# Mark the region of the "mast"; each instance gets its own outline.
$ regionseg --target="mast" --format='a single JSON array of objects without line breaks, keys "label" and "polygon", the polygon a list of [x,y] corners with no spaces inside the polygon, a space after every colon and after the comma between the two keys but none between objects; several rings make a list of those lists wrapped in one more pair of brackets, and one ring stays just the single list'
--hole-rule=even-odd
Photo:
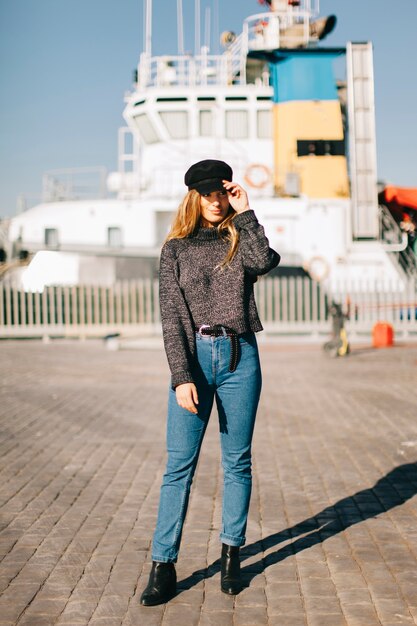
[{"label": "mast", "polygon": [[207,6],[205,10],[205,36],[204,45],[206,46],[207,50],[210,50],[211,46],[210,47],[211,33],[211,12],[210,7]]},{"label": "mast", "polygon": [[184,44],[183,21],[183,15],[182,0],[177,0],[177,27],[178,49],[178,54],[182,56],[184,53]]},{"label": "mast", "polygon": [[146,0],[145,17],[145,53],[147,58],[150,58],[152,53],[152,0]]},{"label": "mast", "polygon": [[214,0],[213,17],[213,29],[214,43],[215,43],[213,52],[218,55],[219,51],[220,32],[219,21],[219,0]]},{"label": "mast", "polygon": [[200,28],[201,30],[200,21],[200,0],[195,0],[195,55],[198,55],[200,52]]}]

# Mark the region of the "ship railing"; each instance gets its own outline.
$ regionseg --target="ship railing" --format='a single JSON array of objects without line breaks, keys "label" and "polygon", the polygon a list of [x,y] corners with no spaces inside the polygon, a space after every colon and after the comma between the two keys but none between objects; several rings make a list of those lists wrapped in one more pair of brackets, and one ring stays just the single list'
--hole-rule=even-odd
[{"label": "ship railing", "polygon": [[[87,285],[69,286],[49,286],[38,292],[29,292],[5,283],[0,283],[0,337],[105,337],[119,332],[122,336],[137,336],[145,334],[161,334],[158,293],[159,287],[157,280],[143,278],[132,281],[123,281],[110,286]],[[329,306],[332,301],[338,302],[347,316],[346,327],[349,336],[362,341],[369,341],[375,324],[382,321],[392,324],[397,339],[417,339],[417,281],[411,279],[402,285],[363,281],[343,282],[331,286],[313,281],[307,277],[279,277],[259,278],[255,286],[255,296],[260,316],[267,334],[311,338],[328,337],[331,329]]]},{"label": "ship railing", "polygon": [[107,196],[107,188],[106,184],[107,176],[107,169],[103,167],[70,168],[58,169],[46,172],[43,177],[42,194],[42,202],[53,202],[69,200],[79,200],[97,198],[95,197],[103,198]]},{"label": "ship railing", "polygon": [[246,84],[246,61],[248,50],[248,41],[246,31],[237,36],[233,43],[229,46],[224,54],[228,55],[230,75],[228,79],[230,83]]},{"label": "ship railing", "polygon": [[144,89],[154,87],[188,87],[214,85],[224,86],[237,83],[244,84],[244,76],[241,71],[242,63],[239,40],[234,46],[227,50],[221,55],[208,55],[208,49],[203,47],[201,55],[191,56],[187,55],[148,57],[144,53],[141,57],[138,72],[138,89]]},{"label": "ship railing", "polygon": [[311,14],[309,11],[293,10],[294,11],[260,13],[251,16],[245,20],[244,25],[243,36],[247,43],[247,47],[248,51],[264,50],[272,50],[280,48],[293,48],[306,46],[311,42],[310,23]]}]

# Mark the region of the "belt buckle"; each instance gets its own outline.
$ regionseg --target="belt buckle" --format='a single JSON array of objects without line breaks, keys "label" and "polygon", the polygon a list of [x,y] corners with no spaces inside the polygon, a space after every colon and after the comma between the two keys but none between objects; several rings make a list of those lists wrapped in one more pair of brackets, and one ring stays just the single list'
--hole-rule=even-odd
[{"label": "belt buckle", "polygon": [[206,328],[210,328],[210,325],[204,324],[200,326],[197,332],[202,336],[202,330]]}]

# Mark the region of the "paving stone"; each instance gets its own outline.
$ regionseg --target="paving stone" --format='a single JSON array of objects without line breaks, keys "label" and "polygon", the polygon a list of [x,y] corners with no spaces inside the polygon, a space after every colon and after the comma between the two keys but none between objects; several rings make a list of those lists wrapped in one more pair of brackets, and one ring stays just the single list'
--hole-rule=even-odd
[{"label": "paving stone", "polygon": [[[403,583],[400,587],[401,594],[408,603],[409,606],[417,606],[417,590],[416,586],[412,583]],[[374,590],[371,586],[371,589],[374,593],[376,595],[387,598],[393,597],[394,598],[398,597],[398,593],[395,589],[396,594],[392,593],[393,594],[388,594],[378,593],[378,590]]]},{"label": "paving stone", "polygon": [[125,594],[126,595],[104,595],[100,598],[92,617],[93,619],[106,618],[122,618],[126,612],[129,602],[129,596]]},{"label": "paving stone", "polygon": [[407,619],[409,615],[408,607],[406,603],[400,599],[393,599],[389,598],[385,599],[379,598],[374,600],[374,604],[379,617],[383,621],[395,621],[395,619]]},{"label": "paving stone", "polygon": [[237,626],[259,626],[268,624],[268,621],[266,609],[261,607],[236,607],[234,613],[234,624]]},{"label": "paving stone", "polygon": [[[136,582],[130,579],[124,580],[118,580],[115,576],[114,580],[112,577],[105,587],[105,593],[111,595],[120,595],[128,597],[132,595],[136,586]],[[78,586],[79,588],[81,585],[81,581]]]},{"label": "paving stone", "polygon": [[320,613],[323,614],[331,613],[332,614],[341,612],[341,608],[339,600],[336,596],[304,596],[304,601],[307,613],[308,614]]},{"label": "paving stone", "polygon": [[75,621],[80,620],[78,621],[84,620],[86,623],[90,619],[94,612],[98,604],[93,600],[80,599],[76,599],[70,599],[66,605],[62,613],[62,616],[69,616]]},{"label": "paving stone", "polygon": [[204,610],[201,614],[199,624],[199,626],[234,626],[233,615],[233,611],[228,612],[224,611],[206,611]]},{"label": "paving stone", "polygon": [[414,447],[401,443],[416,441],[415,412],[417,389],[414,383],[417,346],[397,347],[384,351],[353,350],[349,358],[329,361],[317,346],[288,346],[273,341],[260,343],[264,382],[253,446],[254,484],[247,531],[247,544],[241,551],[243,579],[247,587],[236,597],[221,594],[219,569],[222,480],[217,419],[210,420],[193,486],[178,567],[179,593],[169,604],[158,607],[141,607],[138,600],[152,566],[149,551],[158,508],[159,488],[166,458],[164,436],[168,371],[163,351],[142,349],[107,352],[99,341],[77,342],[58,340],[48,345],[35,341],[3,342],[0,375],[7,384],[0,389],[4,438],[0,443],[0,625],[135,626],[168,626],[180,624],[207,626],[386,626],[417,623],[416,514],[417,473]]},{"label": "paving stone", "polygon": [[26,610],[26,615],[32,615],[33,617],[44,616],[48,616],[56,619],[60,615],[64,608],[67,602],[67,598],[43,598],[38,595],[30,605],[27,611]]},{"label": "paving stone", "polygon": [[114,617],[92,617],[88,623],[88,626],[120,626],[121,622],[120,618]]},{"label": "paving stone", "polygon": [[[308,626],[351,626],[351,621],[347,622],[342,614],[337,612],[338,613],[325,612],[327,613],[308,613],[307,616],[308,622]],[[368,626],[367,622],[363,622],[362,626],[365,626],[365,623]]]},{"label": "paving stone", "polygon": [[0,611],[1,619],[9,624],[9,625],[17,623],[18,618],[22,614],[25,609],[25,605],[16,603],[12,604],[8,603],[9,602],[0,601]]},{"label": "paving stone", "polygon": [[26,626],[53,626],[56,622],[56,616],[52,614],[50,615],[35,615],[29,612],[23,615],[19,620],[19,625]]},{"label": "paving stone", "polygon": [[278,598],[297,597],[301,594],[299,584],[296,582],[269,582],[265,587],[265,591],[267,598]]},{"label": "paving stone", "polygon": [[[88,589],[104,589],[109,579],[108,573],[98,570],[86,569],[86,570],[75,583],[77,586],[77,588]],[[48,582],[52,579],[56,578],[55,576],[51,576]]]},{"label": "paving stone", "polygon": [[69,626],[83,624],[85,625],[86,621],[85,618],[77,617],[70,614],[69,615],[65,614],[61,614],[55,623],[60,626]]},{"label": "paving stone", "polygon": [[[249,587],[253,588],[257,587],[264,588],[265,586],[265,579],[264,574],[256,574],[258,575],[248,574],[242,573],[241,578],[242,576],[242,581],[245,587]],[[220,583],[219,581],[219,585],[220,587]]]},{"label": "paving stone", "polygon": [[307,596],[317,597],[324,596],[331,596],[336,594],[336,589],[333,581],[329,578],[304,577],[306,578],[302,578],[301,583],[303,594]]},{"label": "paving stone", "polygon": [[[165,610],[165,605],[153,607],[143,607],[135,600],[130,603],[126,616],[125,615],[123,622],[123,626],[139,626],[143,624],[145,626],[160,626],[162,623],[163,617]],[[185,623],[181,621],[180,623]]]},{"label": "paving stone", "polygon": [[[21,584],[14,582],[2,593],[0,600],[0,615],[7,610],[8,605],[13,606],[15,611],[19,614],[21,612],[30,604],[35,597],[41,586],[36,583]],[[3,604],[5,607],[3,610]]]},{"label": "paving stone", "polygon": [[180,604],[185,604],[193,606],[202,606],[204,599],[204,588],[202,584],[200,588],[195,588],[180,590],[175,597],[171,601],[171,603]]},{"label": "paving stone", "polygon": [[236,598],[236,606],[250,606],[266,606],[267,600],[266,596],[265,591],[262,587],[258,588],[254,587],[252,588],[245,588]]},{"label": "paving stone", "polygon": [[204,604],[204,608],[208,611],[212,611],[221,610],[229,611],[234,606],[235,602],[235,596],[230,595],[222,593],[218,584],[214,586],[209,584],[209,581],[206,581],[205,590]]},{"label": "paving stone", "polygon": [[[367,579],[365,579],[362,573],[350,572],[345,572],[341,571],[339,572],[334,572],[330,575],[334,583],[335,583],[336,589],[363,589],[366,584]],[[387,576],[383,576],[376,579],[379,582],[386,582],[391,579]]]},{"label": "paving stone", "polygon": [[167,604],[162,621],[163,626],[176,626],[179,624],[186,624],[190,626],[198,626],[200,619],[200,615],[201,611],[199,606],[195,607],[184,605]]},{"label": "paving stone", "polygon": [[340,601],[341,605],[348,604],[346,605],[357,604],[367,604],[369,605],[372,601],[370,590],[366,588],[362,589],[338,590],[338,597]]},{"label": "paving stone", "polygon": [[349,625],[352,624],[355,626],[366,623],[368,626],[368,623],[373,626],[380,623],[375,609],[371,603],[367,604],[362,603],[358,604],[356,603],[354,604],[344,604],[342,608],[345,617]]},{"label": "paving stone", "polygon": [[302,614],[297,614],[293,615],[289,614],[281,615],[283,614],[276,615],[272,614],[268,614],[268,626],[306,626],[306,617],[304,613]]}]

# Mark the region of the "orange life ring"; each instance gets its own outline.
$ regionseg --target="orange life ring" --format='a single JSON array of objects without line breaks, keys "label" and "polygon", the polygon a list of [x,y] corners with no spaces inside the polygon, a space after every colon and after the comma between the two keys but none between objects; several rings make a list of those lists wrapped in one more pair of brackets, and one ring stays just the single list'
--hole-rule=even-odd
[{"label": "orange life ring", "polygon": [[271,181],[272,175],[271,171],[265,164],[255,163],[248,166],[244,175],[244,180],[250,187],[255,188],[263,188]]},{"label": "orange life ring", "polygon": [[311,277],[315,282],[319,282],[323,281],[328,277],[330,270],[329,263],[323,257],[319,256],[312,256],[305,267],[309,273]]}]

